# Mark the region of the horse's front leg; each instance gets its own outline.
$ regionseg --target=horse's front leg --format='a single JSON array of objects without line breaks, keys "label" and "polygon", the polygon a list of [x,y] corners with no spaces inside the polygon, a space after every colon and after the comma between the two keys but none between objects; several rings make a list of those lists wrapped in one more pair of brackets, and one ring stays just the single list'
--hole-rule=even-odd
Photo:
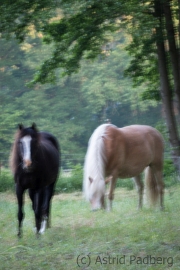
[{"label": "horse's front leg", "polygon": [[23,205],[24,189],[18,184],[16,184],[16,193],[18,204],[18,216],[17,214],[18,218],[18,237],[21,237],[22,235],[22,223],[24,216]]},{"label": "horse's front leg", "polygon": [[40,189],[36,191],[34,198],[34,203],[33,201],[34,209],[35,217],[35,221],[37,233],[38,234],[40,233],[42,218],[42,212],[43,196],[43,191],[44,190]]},{"label": "horse's front leg", "polygon": [[109,176],[110,187],[108,197],[109,200],[107,210],[110,211],[112,210],[112,202],[114,198],[114,191],[117,179],[117,177],[115,176],[111,176],[110,178]]},{"label": "horse's front leg", "polygon": [[142,182],[141,175],[137,175],[139,176],[134,177],[134,181],[136,185],[137,190],[139,195],[138,210],[141,210],[142,209],[143,197],[144,186]]}]

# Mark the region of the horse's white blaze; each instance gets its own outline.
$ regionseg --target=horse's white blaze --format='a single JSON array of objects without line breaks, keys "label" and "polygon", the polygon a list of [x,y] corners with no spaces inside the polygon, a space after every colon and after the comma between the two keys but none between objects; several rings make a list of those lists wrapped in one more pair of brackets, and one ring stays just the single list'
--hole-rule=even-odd
[{"label": "horse's white blaze", "polygon": [[31,161],[31,149],[30,147],[32,138],[30,137],[32,136],[26,135],[28,136],[24,136],[21,140],[23,147],[23,161],[27,162],[26,161],[32,162]]}]

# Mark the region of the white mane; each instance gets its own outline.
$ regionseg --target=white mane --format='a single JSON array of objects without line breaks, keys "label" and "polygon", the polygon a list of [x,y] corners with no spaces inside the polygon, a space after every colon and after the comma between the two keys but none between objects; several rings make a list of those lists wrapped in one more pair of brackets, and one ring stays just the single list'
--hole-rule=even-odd
[{"label": "white mane", "polygon": [[89,140],[87,152],[85,158],[84,169],[83,190],[85,196],[87,200],[89,199],[90,195],[90,183],[89,178],[90,176],[93,180],[94,185],[93,186],[98,189],[101,186],[102,180],[104,184],[105,172],[105,165],[106,159],[105,155],[104,140],[103,138],[106,137],[106,128],[111,125],[109,124],[103,124],[98,127],[95,130],[91,136]]}]

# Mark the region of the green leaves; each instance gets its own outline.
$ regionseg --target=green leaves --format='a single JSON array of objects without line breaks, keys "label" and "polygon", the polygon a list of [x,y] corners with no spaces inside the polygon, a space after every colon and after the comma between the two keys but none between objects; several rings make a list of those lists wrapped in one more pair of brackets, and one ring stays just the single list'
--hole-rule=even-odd
[{"label": "green leaves", "polygon": [[47,23],[47,22],[52,15],[51,12],[55,7],[56,6],[56,2],[51,0],[50,1],[46,0],[30,0],[32,1],[22,0],[13,1],[11,0],[5,1],[1,0],[0,3],[1,8],[0,9],[0,32],[4,35],[2,36],[8,37],[13,36],[15,33],[16,38],[21,42],[24,41],[25,37],[26,36],[29,29],[27,28],[31,25],[34,24],[39,31],[40,29],[45,22]]},{"label": "green leaves", "polygon": [[115,31],[117,28],[115,24],[116,19],[119,15],[117,8],[121,8],[122,13],[122,3],[121,6],[118,2],[106,1],[102,2],[98,1],[90,1],[86,2],[80,1],[71,1],[72,5],[76,3],[76,7],[73,13],[69,6],[70,1],[63,1],[62,7],[65,16],[58,21],[50,23],[43,28],[44,40],[47,44],[54,43],[54,51],[51,58],[46,60],[42,65],[35,77],[34,83],[38,82],[42,83],[51,82],[56,78],[54,70],[61,67],[63,70],[62,75],[70,75],[79,71],[80,63],[83,58],[88,59],[95,59],[102,51],[102,47],[106,41],[106,32],[111,31]]}]

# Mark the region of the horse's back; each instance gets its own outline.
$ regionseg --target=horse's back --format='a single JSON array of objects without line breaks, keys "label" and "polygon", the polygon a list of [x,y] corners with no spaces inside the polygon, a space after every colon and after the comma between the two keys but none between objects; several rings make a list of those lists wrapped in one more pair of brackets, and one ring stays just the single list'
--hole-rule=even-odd
[{"label": "horse's back", "polygon": [[51,142],[53,146],[60,152],[60,149],[58,141],[55,136],[50,133],[46,132],[39,132],[41,136],[41,138],[50,142],[50,144]]},{"label": "horse's back", "polygon": [[160,166],[162,166],[163,156],[163,140],[161,134],[155,129],[149,126],[141,125],[133,125],[125,127],[121,128],[118,128],[114,126],[108,126],[107,130],[107,134],[105,140],[105,145],[107,157],[106,173],[108,174],[112,172],[113,170],[117,170],[120,177],[125,178],[134,176],[138,174],[143,171],[145,167],[156,163]]},{"label": "horse's back", "polygon": [[38,177],[39,186],[45,186],[50,184],[56,181],[59,173],[60,163],[60,156],[59,145],[57,140],[56,137],[49,133],[43,132],[39,132],[40,134],[40,139],[39,144],[35,158],[38,165],[35,170],[34,172],[34,176]]},{"label": "horse's back", "polygon": [[59,167],[60,159],[60,154],[59,145],[57,140],[52,134],[44,132],[41,132],[41,138],[39,148],[40,146],[41,151],[39,151],[39,155],[41,156],[43,162],[47,163],[47,168],[52,167],[50,166]]},{"label": "horse's back", "polygon": [[143,147],[144,151],[160,152],[158,153],[162,154],[164,146],[163,145],[163,140],[162,136],[159,131],[154,128],[150,126],[144,125],[132,125],[123,128],[119,128],[119,130],[123,135],[124,136],[127,147],[132,148],[132,146],[135,147],[135,146],[142,149]]}]

